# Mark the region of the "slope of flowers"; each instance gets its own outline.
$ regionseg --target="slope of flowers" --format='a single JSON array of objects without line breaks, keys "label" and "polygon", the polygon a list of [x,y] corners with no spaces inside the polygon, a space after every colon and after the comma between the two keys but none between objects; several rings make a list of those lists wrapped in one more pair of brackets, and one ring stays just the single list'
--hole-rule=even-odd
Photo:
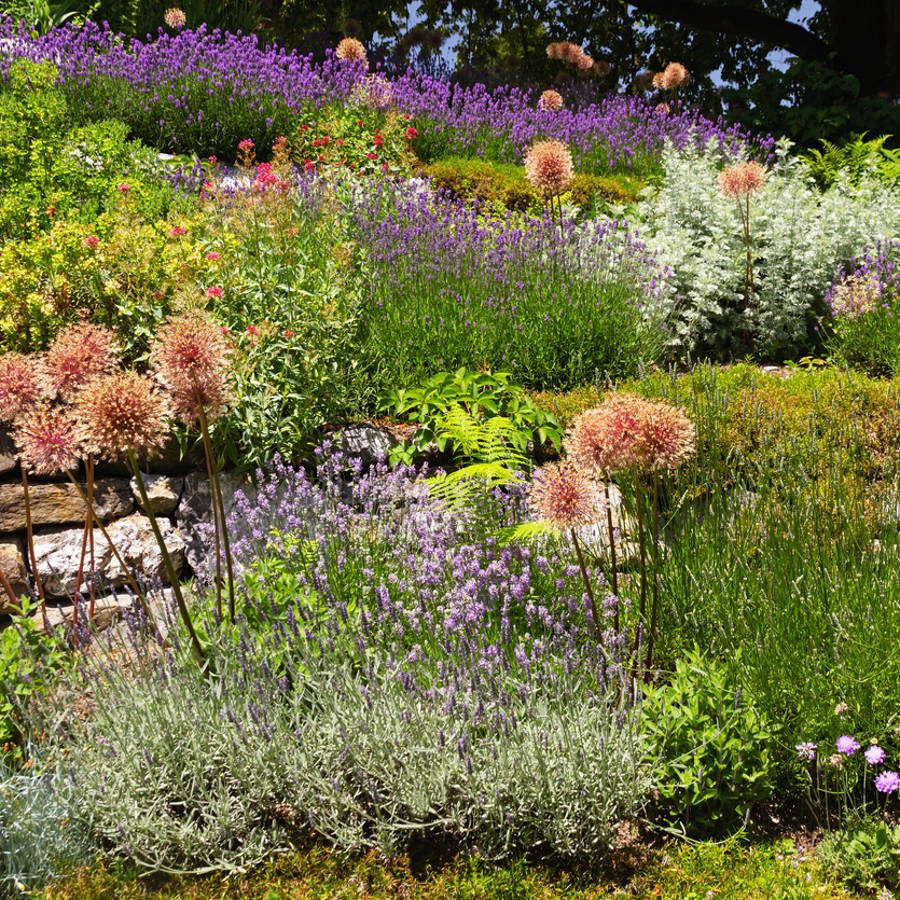
[{"label": "slope of flowers", "polygon": [[[346,98],[368,69],[365,60],[339,59],[329,51],[322,63],[275,45],[261,45],[256,35],[239,35],[198,28],[128,40],[92,22],[80,27],[64,26],[37,38],[22,35],[9,19],[0,23],[0,43],[7,53],[0,61],[0,78],[13,57],[52,61],[60,70],[60,81],[88,118],[118,117],[130,125],[134,135],[163,148],[206,155],[229,153],[241,138],[250,137],[258,147],[268,147],[277,136],[290,133],[311,109]],[[661,111],[640,98],[581,95],[567,98],[573,108],[539,109],[537,92],[504,86],[491,90],[480,84],[467,88],[408,71],[389,83],[399,107],[414,117],[427,156],[435,152],[475,154],[517,163],[534,137],[553,137],[571,144],[579,167],[603,172],[609,167],[644,173],[669,139],[680,147],[716,139],[727,156],[741,155],[750,139],[740,131],[687,110]],[[762,141],[756,150],[767,153],[768,141]]]}]

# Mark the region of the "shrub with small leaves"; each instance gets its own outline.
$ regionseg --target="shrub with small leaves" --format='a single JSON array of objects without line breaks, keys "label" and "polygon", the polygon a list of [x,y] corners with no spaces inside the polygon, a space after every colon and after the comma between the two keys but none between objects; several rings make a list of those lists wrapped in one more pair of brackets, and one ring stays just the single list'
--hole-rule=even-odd
[{"label": "shrub with small leaves", "polygon": [[771,732],[751,699],[735,685],[731,672],[725,665],[706,658],[696,649],[677,661],[675,671],[669,681],[647,689],[644,711],[658,774],[656,785],[663,813],[671,826],[697,836],[737,828],[749,818],[754,804],[767,798],[771,789],[772,762],[770,755]]}]

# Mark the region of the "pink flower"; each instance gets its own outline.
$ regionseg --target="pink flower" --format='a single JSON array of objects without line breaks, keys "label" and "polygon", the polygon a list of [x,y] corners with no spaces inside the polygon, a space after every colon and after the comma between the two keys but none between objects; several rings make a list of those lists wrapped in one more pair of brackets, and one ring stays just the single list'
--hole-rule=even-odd
[{"label": "pink flower", "polygon": [[293,337],[294,335],[294,331],[290,329],[285,329],[283,332],[284,337],[289,339]]},{"label": "pink flower", "polygon": [[118,191],[123,194],[127,193],[131,190],[130,186],[126,183],[118,184]]},{"label": "pink flower", "polygon": [[865,750],[864,755],[866,762],[871,765],[875,765],[883,763],[886,757],[885,751],[880,747],[876,745],[872,745]]},{"label": "pink flower", "polygon": [[170,229],[169,234],[172,237],[177,237],[185,235],[187,233],[186,229],[180,226],[175,226]]},{"label": "pink flower", "polygon": [[366,158],[370,160],[375,160],[378,156],[374,153],[370,153],[372,152],[366,154]]},{"label": "pink flower", "polygon": [[211,261],[215,261],[220,259],[221,254],[215,251],[211,251],[206,254],[206,259]]},{"label": "pink flower", "polygon": [[223,288],[219,286],[212,286],[207,288],[207,295],[212,298],[221,298],[223,295]]},{"label": "pink flower", "polygon": [[418,133],[416,128],[409,126],[404,133],[406,140],[410,141],[414,140],[418,137]]},{"label": "pink flower", "polygon": [[99,238],[94,235],[90,235],[84,238],[83,244],[90,249],[95,250],[99,247]]},{"label": "pink flower", "polygon": [[549,463],[538,469],[534,475],[529,498],[531,506],[542,519],[559,529],[573,528],[594,523],[598,520],[602,507],[602,502],[594,482],[586,471],[568,461]]},{"label": "pink flower", "polygon": [[838,752],[847,756],[853,755],[856,751],[860,749],[860,744],[853,736],[843,735],[836,740],[836,748]]},{"label": "pink flower", "polygon": [[766,179],[766,171],[762,165],[755,161],[741,163],[725,168],[719,175],[719,186],[722,193],[729,197],[738,198],[754,192],[760,188]]},{"label": "pink flower", "polygon": [[251,335],[258,335],[259,331],[257,326],[251,324],[247,326],[245,330],[246,334]]},{"label": "pink flower", "polygon": [[252,151],[254,147],[254,143],[252,139],[247,138],[241,140],[238,144],[238,150],[246,153]]}]

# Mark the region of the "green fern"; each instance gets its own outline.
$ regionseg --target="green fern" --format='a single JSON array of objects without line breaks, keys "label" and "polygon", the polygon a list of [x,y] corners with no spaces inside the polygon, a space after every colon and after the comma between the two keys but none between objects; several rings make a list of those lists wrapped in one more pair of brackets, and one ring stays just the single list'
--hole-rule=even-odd
[{"label": "green fern", "polygon": [[858,184],[865,174],[874,174],[890,185],[900,183],[900,153],[884,146],[890,136],[884,135],[867,140],[863,133],[854,140],[842,145],[835,144],[825,139],[820,139],[821,149],[810,149],[803,155],[810,172],[821,190],[827,190],[843,175],[853,184]]},{"label": "green fern", "polygon": [[467,505],[480,493],[517,482],[522,478],[521,473],[531,466],[527,456],[517,445],[518,430],[511,420],[501,416],[494,416],[482,423],[460,404],[455,404],[436,422],[435,435],[438,440],[444,440],[457,448],[458,456],[466,465],[448,474],[442,473],[427,480],[432,496],[451,507],[456,508]]}]

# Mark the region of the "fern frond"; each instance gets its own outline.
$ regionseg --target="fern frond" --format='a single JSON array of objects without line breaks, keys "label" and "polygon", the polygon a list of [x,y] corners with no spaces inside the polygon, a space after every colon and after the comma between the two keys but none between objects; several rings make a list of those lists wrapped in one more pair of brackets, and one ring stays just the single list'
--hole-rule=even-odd
[{"label": "fern frond", "polygon": [[532,544],[542,539],[559,537],[559,531],[548,523],[543,521],[535,521],[533,522],[526,522],[500,529],[497,536],[499,543],[503,546],[511,543]]}]

